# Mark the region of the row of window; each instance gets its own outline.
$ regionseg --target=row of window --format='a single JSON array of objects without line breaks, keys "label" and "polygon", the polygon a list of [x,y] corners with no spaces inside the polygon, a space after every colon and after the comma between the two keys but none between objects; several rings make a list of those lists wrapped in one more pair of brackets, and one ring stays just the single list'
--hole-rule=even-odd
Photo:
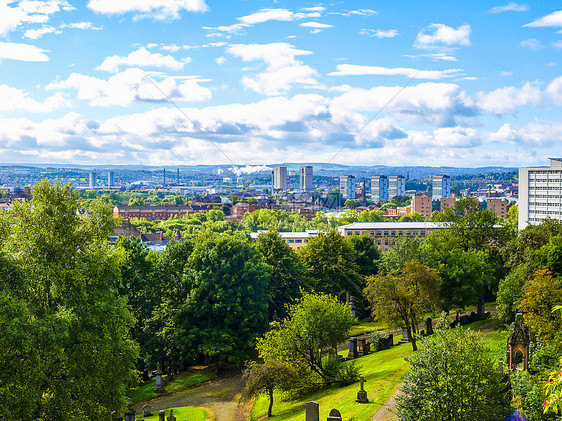
[{"label": "row of window", "polygon": [[[389,231],[376,231],[376,236],[388,236],[405,235],[403,234],[418,236],[416,235],[426,236],[426,230],[405,230],[407,231],[399,230],[391,230]],[[369,231],[371,232],[363,231],[348,231],[347,234],[348,236],[353,235],[370,234],[371,236],[375,236],[375,231]],[[427,233],[430,234],[432,230],[428,230]]]}]

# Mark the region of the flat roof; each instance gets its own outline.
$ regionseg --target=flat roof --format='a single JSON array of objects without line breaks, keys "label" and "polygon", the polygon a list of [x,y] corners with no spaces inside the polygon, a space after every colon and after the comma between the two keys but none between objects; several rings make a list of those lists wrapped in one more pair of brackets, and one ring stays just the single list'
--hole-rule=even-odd
[{"label": "flat roof", "polygon": [[337,228],[342,229],[356,229],[360,230],[379,229],[438,229],[447,227],[447,223],[425,222],[356,222],[351,224],[340,226]]}]

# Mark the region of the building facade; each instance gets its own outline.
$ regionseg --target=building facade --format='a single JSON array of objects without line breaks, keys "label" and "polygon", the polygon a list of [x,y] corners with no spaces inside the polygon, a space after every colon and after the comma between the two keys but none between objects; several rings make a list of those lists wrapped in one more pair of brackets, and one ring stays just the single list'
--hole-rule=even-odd
[{"label": "building facade", "polygon": [[399,175],[397,176],[390,176],[388,179],[388,196],[390,200],[396,196],[405,196],[405,178]]},{"label": "building facade", "polygon": [[428,220],[431,216],[433,204],[432,201],[432,196],[425,195],[413,196],[411,203],[412,212],[416,212]]},{"label": "building facade", "polygon": [[523,168],[519,169],[519,190],[518,229],[523,229],[530,224],[533,225],[539,224],[547,218],[562,221],[562,158],[550,158],[550,168]]},{"label": "building facade", "polygon": [[506,199],[500,198],[487,198],[486,201],[486,209],[494,213],[498,217],[505,219],[507,218],[507,212],[510,206],[510,202]]},{"label": "building facade", "polygon": [[275,167],[274,170],[274,190],[279,191],[287,191],[287,167],[281,166],[279,167]]},{"label": "building facade", "polygon": [[352,199],[356,199],[356,190],[357,186],[355,177],[351,175],[346,176],[340,176],[340,191],[342,195],[345,200]]},{"label": "building facade", "polygon": [[443,175],[433,176],[432,183],[432,195],[435,200],[439,200],[443,198],[447,198],[451,197],[451,180],[449,176]]},{"label": "building facade", "polygon": [[382,200],[388,201],[389,197],[388,189],[389,185],[388,178],[385,176],[372,176],[371,179],[371,202],[377,203]]},{"label": "building facade", "polygon": [[312,187],[313,167],[311,166],[304,166],[300,167],[300,189],[305,192],[312,191]]}]

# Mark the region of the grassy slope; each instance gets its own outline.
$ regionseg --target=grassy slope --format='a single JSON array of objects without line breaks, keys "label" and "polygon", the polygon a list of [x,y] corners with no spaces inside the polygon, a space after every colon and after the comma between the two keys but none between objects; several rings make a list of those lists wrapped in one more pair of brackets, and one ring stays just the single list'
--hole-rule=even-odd
[{"label": "grassy slope", "polygon": [[[408,369],[408,363],[404,360],[403,355],[408,355],[412,352],[410,343],[365,356],[355,360],[360,372],[366,379],[365,389],[368,394],[369,404],[360,404],[355,402],[357,391],[359,391],[359,382],[342,388],[335,388],[323,390],[309,396],[303,401],[282,401],[278,394],[274,403],[273,411],[276,421],[289,420],[302,421],[305,417],[304,402],[312,400],[320,403],[320,419],[326,419],[331,409],[336,408],[340,411],[344,419],[359,421],[368,421],[394,391],[402,376]],[[260,418],[267,413],[268,397],[261,396],[255,401],[252,413],[252,419]]]},{"label": "grassy slope", "polygon": [[[205,409],[197,407],[179,407],[174,409],[173,407],[174,415],[178,421],[206,421],[210,419],[209,414]],[[149,417],[152,419],[155,415],[156,419],[158,416],[158,412],[153,410],[153,417]],[[165,409],[166,417],[170,414],[170,409]]]}]

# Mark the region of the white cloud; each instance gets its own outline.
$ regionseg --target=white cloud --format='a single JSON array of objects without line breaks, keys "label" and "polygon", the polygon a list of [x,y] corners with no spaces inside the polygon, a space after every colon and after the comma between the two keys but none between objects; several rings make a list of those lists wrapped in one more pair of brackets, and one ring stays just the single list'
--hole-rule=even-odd
[{"label": "white cloud", "polygon": [[429,58],[436,61],[458,61],[456,57],[443,53],[429,53],[427,54],[407,55],[403,55],[406,57],[411,58]]},{"label": "white cloud", "polygon": [[513,71],[501,71],[499,74],[500,76],[505,77],[513,75]]},{"label": "white cloud", "polygon": [[181,70],[184,68],[185,64],[190,62],[191,58],[186,58],[179,61],[169,55],[164,55],[160,53],[152,53],[142,46],[140,49],[132,52],[126,57],[117,56],[117,55],[107,57],[99,67],[100,70],[102,70],[114,73],[118,71],[120,66],[129,66],[150,67],[167,68],[173,70]]},{"label": "white cloud", "polygon": [[528,82],[520,88],[512,87],[501,88],[485,93],[480,93],[476,96],[477,100],[477,105],[485,112],[498,115],[503,114],[514,113],[517,111],[517,107],[531,105],[535,106],[540,104],[542,99],[542,94],[539,83],[535,82]]},{"label": "white cloud", "polygon": [[488,12],[488,13],[495,14],[502,13],[508,11],[524,12],[529,10],[529,6],[526,4],[520,4],[513,2],[511,2],[504,6],[498,6],[491,8]]},{"label": "white cloud", "polygon": [[159,90],[148,80],[140,69],[128,69],[105,80],[77,73],[72,73],[67,80],[53,83],[47,86],[47,90],[77,90],[77,99],[88,100],[93,106],[126,106],[135,101],[148,101],[165,102],[166,99],[160,90],[169,98],[175,102],[198,101],[196,102],[206,101],[211,98],[211,90],[199,85],[200,80],[186,80],[178,84],[174,78],[167,77],[157,83]]},{"label": "white cloud", "polygon": [[216,58],[215,61],[218,65],[222,65],[223,64],[226,62],[226,58],[221,56],[221,57]]},{"label": "white cloud", "polygon": [[79,29],[84,30],[101,30],[104,28],[102,27],[95,27],[92,22],[82,21],[84,22],[76,22],[68,24],[64,24],[59,27],[64,28]]},{"label": "white cloud", "polygon": [[7,85],[0,85],[0,98],[3,98],[0,102],[0,112],[20,111],[24,111],[32,113],[45,112],[49,112],[64,106],[68,105],[66,100],[62,94],[58,93],[49,97],[42,103],[37,101],[29,96],[29,94],[19,89],[11,87]]},{"label": "white cloud", "polygon": [[562,10],[556,11],[548,15],[542,17],[530,23],[523,26],[526,27],[562,27]]},{"label": "white cloud", "polygon": [[253,25],[267,22],[272,20],[277,21],[293,21],[308,18],[316,18],[321,16],[320,12],[314,11],[305,13],[299,12],[293,12],[287,9],[278,8],[276,9],[262,9],[257,12],[238,18],[243,24],[249,25]]},{"label": "white cloud", "polygon": [[19,2],[16,6],[12,7],[13,1],[3,0],[0,3],[0,35],[5,35],[14,30],[24,23],[40,23],[45,24],[51,15],[62,10],[68,11],[75,9],[65,0],[47,0],[43,1],[33,0],[26,0]]},{"label": "white cloud", "polygon": [[366,35],[371,37],[384,38],[390,38],[395,37],[399,35],[398,31],[394,29],[387,30],[375,29],[377,30],[371,29],[363,29],[358,33],[361,35]]},{"label": "white cloud", "polygon": [[26,30],[23,36],[26,38],[34,39],[34,40],[38,39],[44,35],[50,33],[61,34],[62,32],[60,29],[48,26],[44,26],[44,27],[37,29],[30,29]]},{"label": "white cloud", "polygon": [[0,42],[0,61],[3,59],[8,59],[15,60],[36,62],[43,61],[48,61],[49,59],[45,53],[49,51],[44,50],[32,45],[27,44],[15,43]]},{"label": "white cloud", "polygon": [[465,24],[460,26],[456,29],[443,24],[431,24],[428,28],[422,29],[417,35],[414,45],[416,48],[427,49],[456,46],[455,45],[467,46],[471,45],[470,40],[471,29],[470,25]]},{"label": "white cloud", "polygon": [[551,98],[556,105],[562,105],[562,76],[556,78],[552,81],[551,82],[546,89],[546,92]]},{"label": "white cloud", "polygon": [[310,51],[296,49],[293,45],[286,43],[272,43],[270,44],[235,44],[226,48],[227,53],[240,58],[244,61],[263,61],[267,66],[265,71],[252,76],[244,76],[242,80],[243,85],[247,88],[266,95],[276,95],[291,88],[295,84],[300,84],[312,86],[317,84],[316,78],[317,73],[312,67],[305,65],[294,57],[298,56],[311,54]]},{"label": "white cloud", "polygon": [[298,26],[305,27],[320,29],[325,29],[334,27],[333,26],[333,25],[318,23],[320,22],[304,22],[300,24]]},{"label": "white cloud", "polygon": [[88,7],[95,12],[105,14],[122,14],[131,12],[136,13],[138,17],[153,17],[157,19],[175,19],[179,17],[179,12],[183,10],[189,12],[207,12],[209,8],[204,0],[121,0],[117,1],[113,0],[89,0]]},{"label": "white cloud", "polygon": [[557,49],[562,49],[562,40],[558,40],[558,41],[552,43],[552,46]]},{"label": "white cloud", "polygon": [[352,64],[340,64],[336,66],[337,71],[329,73],[330,76],[368,75],[402,76],[419,79],[438,79],[456,76],[464,69],[450,69],[438,71],[430,70],[421,70],[410,68],[389,68],[377,66],[351,65]]},{"label": "white cloud", "polygon": [[522,41],[521,41],[520,45],[525,48],[529,48],[533,50],[538,50],[544,47],[543,46],[537,39],[532,38]]},{"label": "white cloud", "polygon": [[345,16],[370,16],[378,14],[378,12],[374,10],[370,9],[355,9],[357,10],[353,10],[345,12],[333,12],[329,14],[331,14]]}]

